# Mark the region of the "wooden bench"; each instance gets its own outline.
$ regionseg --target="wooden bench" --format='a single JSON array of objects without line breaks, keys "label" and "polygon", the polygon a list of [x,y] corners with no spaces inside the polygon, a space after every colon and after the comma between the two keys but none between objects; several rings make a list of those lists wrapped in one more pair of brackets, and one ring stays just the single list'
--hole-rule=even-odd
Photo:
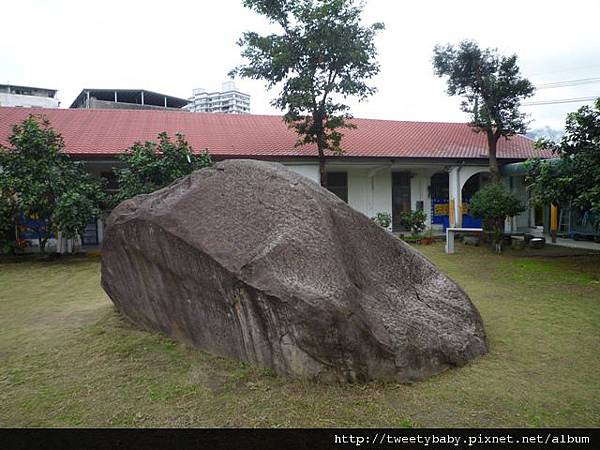
[{"label": "wooden bench", "polygon": [[455,252],[454,247],[454,235],[457,233],[481,233],[483,230],[483,228],[465,228],[451,227],[446,229],[446,244],[445,249],[446,253],[451,254]]}]

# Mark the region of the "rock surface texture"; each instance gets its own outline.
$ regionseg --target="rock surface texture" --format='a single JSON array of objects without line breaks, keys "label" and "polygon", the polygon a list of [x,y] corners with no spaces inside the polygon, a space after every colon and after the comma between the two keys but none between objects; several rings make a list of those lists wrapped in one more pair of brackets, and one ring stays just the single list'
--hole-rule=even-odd
[{"label": "rock surface texture", "polygon": [[460,366],[488,351],[481,317],[465,293],[423,256],[397,239],[314,182],[278,164],[246,160],[229,160],[196,172],[159,191],[125,201],[114,210],[109,218],[102,250],[102,286],[120,311],[144,329],[160,331],[212,353],[269,368],[277,374],[326,380],[355,381],[380,380],[409,381],[420,380],[451,367]]}]

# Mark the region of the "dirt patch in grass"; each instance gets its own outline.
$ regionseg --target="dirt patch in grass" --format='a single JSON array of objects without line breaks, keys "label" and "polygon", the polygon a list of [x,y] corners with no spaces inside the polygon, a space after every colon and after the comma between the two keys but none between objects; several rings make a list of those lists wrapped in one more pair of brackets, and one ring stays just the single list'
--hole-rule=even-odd
[{"label": "dirt patch in grass", "polygon": [[416,247],[465,288],[482,314],[490,341],[490,354],[463,368],[450,370],[421,383],[403,384],[330,385],[275,377],[268,371],[194,350],[160,335],[140,331],[117,314],[99,285],[99,261],[95,259],[63,260],[44,262],[0,263],[0,426],[119,426],[316,427],[351,426],[380,427],[445,426],[597,426],[600,422],[600,260],[597,256],[531,257],[509,253],[498,256],[484,248],[460,247],[456,255],[445,255],[441,244]]}]

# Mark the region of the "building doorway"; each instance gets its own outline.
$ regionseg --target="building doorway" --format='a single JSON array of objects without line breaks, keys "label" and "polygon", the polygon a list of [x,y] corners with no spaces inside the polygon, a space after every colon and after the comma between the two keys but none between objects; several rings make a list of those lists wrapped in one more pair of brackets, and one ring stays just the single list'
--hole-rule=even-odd
[{"label": "building doorway", "polygon": [[401,231],[406,231],[401,224],[401,213],[411,211],[411,199],[410,182],[411,176],[409,172],[392,172],[392,230],[396,232]]},{"label": "building doorway", "polygon": [[431,223],[433,224],[442,225],[444,229],[449,228],[449,176],[448,172],[439,172],[431,176],[430,185],[431,209]]}]

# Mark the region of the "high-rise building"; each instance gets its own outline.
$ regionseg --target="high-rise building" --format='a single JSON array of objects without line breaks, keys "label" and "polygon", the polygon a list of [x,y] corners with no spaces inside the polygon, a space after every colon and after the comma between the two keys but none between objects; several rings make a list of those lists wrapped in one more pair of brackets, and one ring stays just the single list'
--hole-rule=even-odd
[{"label": "high-rise building", "polygon": [[0,106],[19,107],[54,108],[58,108],[60,104],[59,100],[55,98],[57,90],[26,86],[0,85]]},{"label": "high-rise building", "polygon": [[190,102],[184,109],[194,112],[225,113],[242,114],[246,114],[250,113],[250,95],[243,93],[236,88],[234,81],[228,81],[223,83],[221,92],[208,92],[204,89],[200,88],[193,90],[193,94],[189,101]]}]

